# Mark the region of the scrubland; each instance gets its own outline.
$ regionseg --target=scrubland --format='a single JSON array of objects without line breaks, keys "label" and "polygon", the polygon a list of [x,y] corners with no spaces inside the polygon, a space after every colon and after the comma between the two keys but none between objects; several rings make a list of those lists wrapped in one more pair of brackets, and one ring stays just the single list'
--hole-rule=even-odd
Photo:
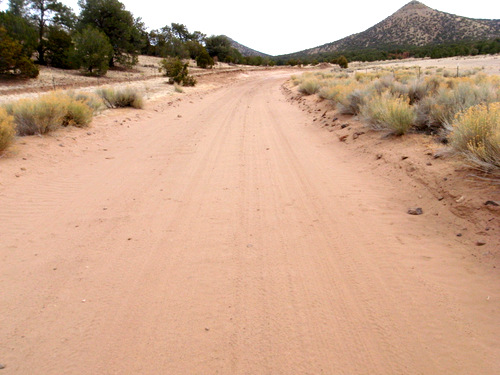
[{"label": "scrubland", "polygon": [[119,89],[107,88],[102,88],[93,93],[78,92],[63,92],[57,91],[34,98],[27,98],[12,102],[4,103],[0,108],[0,151],[5,150],[14,139],[14,135],[22,136],[46,134],[59,128],[68,126],[85,127],[89,125],[94,115],[104,108],[116,108],[125,107],[142,108],[143,104],[142,95],[136,90],[132,88]]},{"label": "scrubland", "polygon": [[461,154],[468,163],[479,169],[496,172],[500,169],[500,76],[484,74],[480,68],[463,71],[429,67],[423,70],[419,66],[394,68],[383,68],[361,71],[330,71],[308,72],[299,76],[292,76],[292,82],[303,95],[316,95],[321,99],[326,100],[341,114],[358,116],[368,127],[395,135],[401,136],[409,132],[417,132],[437,135],[455,152]]}]

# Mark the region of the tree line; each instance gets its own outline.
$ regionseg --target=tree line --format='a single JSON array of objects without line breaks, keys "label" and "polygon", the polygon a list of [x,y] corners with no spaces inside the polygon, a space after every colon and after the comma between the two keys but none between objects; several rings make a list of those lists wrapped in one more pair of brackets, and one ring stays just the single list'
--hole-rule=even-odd
[{"label": "tree line", "polygon": [[149,31],[142,20],[133,16],[119,0],[78,0],[80,12],[77,16],[71,8],[56,0],[8,0],[8,9],[0,13],[0,73],[28,77],[37,77],[40,64],[65,69],[81,69],[85,74],[103,76],[110,67],[118,65],[128,67],[136,65],[140,54],[167,58],[194,59],[199,67],[210,68],[217,62],[253,65],[303,65],[327,62],[346,67],[349,61],[368,61],[422,57],[436,58],[468,55],[500,53],[500,39],[481,41],[469,41],[420,47],[412,46],[385,46],[374,49],[348,50],[335,53],[324,53],[309,55],[299,53],[274,57],[244,56],[233,46],[228,38],[222,35],[208,37],[199,31],[190,32],[184,24],[172,23],[161,28]]},{"label": "tree line", "polygon": [[105,74],[109,68],[118,65],[128,67],[136,65],[140,54],[162,57],[174,57],[182,59],[195,59],[200,67],[207,68],[213,66],[216,61],[241,64],[262,65],[273,65],[272,60],[259,57],[244,57],[237,49],[233,48],[229,39],[224,36],[208,36],[198,31],[190,32],[184,24],[173,23],[149,32],[141,18],[136,18],[119,0],[79,0],[80,13],[76,15],[72,9],[56,0],[9,0],[7,10],[0,13],[0,74],[9,74],[35,78],[39,73],[38,64],[66,69],[82,69],[86,74],[100,76]]}]

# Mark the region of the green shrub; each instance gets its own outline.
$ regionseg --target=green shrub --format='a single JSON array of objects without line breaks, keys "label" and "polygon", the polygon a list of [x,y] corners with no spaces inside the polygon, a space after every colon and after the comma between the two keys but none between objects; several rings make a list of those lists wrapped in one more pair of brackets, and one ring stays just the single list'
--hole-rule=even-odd
[{"label": "green shrub", "polygon": [[214,61],[213,59],[205,48],[203,48],[200,53],[196,58],[196,62],[198,67],[203,68],[203,69],[210,68],[214,65]]},{"label": "green shrub", "polygon": [[453,149],[463,154],[474,164],[482,169],[500,168],[500,102],[487,105],[483,104],[471,107],[466,111],[458,114],[453,123],[453,130],[450,135],[450,144]]},{"label": "green shrub", "polygon": [[23,53],[23,46],[16,40],[14,40],[9,36],[4,28],[0,26],[0,74],[16,75],[18,76],[30,78],[36,78],[39,73],[38,67],[33,63],[29,57]]},{"label": "green shrub", "polygon": [[97,90],[97,94],[101,97],[104,103],[108,108],[112,108],[131,107],[139,109],[143,108],[143,100],[142,96],[136,91],[130,88],[126,88],[121,90],[117,90],[110,88],[105,88]]},{"label": "green shrub", "polygon": [[0,108],[0,152],[5,150],[10,144],[13,140],[15,135],[14,124],[13,117],[7,113],[7,112],[4,108]]},{"label": "green shrub", "polygon": [[79,67],[75,60],[74,55],[75,52],[72,39],[70,33],[57,26],[50,26],[47,37],[46,46],[46,55],[45,57],[50,66],[65,69],[76,69]]},{"label": "green shrub", "polygon": [[317,79],[307,79],[300,84],[298,89],[302,94],[306,95],[310,95],[315,94],[320,90],[321,86]]},{"label": "green shrub", "polygon": [[337,64],[343,69],[347,69],[348,67],[348,61],[346,57],[344,56],[340,56],[337,60]]},{"label": "green shrub", "polygon": [[161,59],[159,71],[164,73],[164,75],[170,78],[169,83],[174,84],[174,83],[181,84],[184,86],[196,86],[196,79],[188,74],[188,63],[184,63],[178,58],[174,58],[170,57],[162,60]]}]

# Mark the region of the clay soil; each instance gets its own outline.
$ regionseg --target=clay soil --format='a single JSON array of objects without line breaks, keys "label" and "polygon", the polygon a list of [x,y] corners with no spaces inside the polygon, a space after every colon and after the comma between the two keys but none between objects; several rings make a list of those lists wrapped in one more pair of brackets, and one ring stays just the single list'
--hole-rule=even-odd
[{"label": "clay soil", "polygon": [[[500,275],[498,207],[483,204],[489,200],[498,201],[498,185],[464,166],[456,157],[441,156],[441,145],[418,134],[389,140],[352,119],[339,117],[326,103],[300,97],[287,82],[291,70],[239,71],[220,77],[202,77],[198,88],[152,95],[143,110],[110,110],[96,117],[89,129],[62,129],[45,137],[22,137],[0,160],[0,360],[5,374],[480,374],[500,374]],[[423,215],[408,215],[408,208],[422,207]]]}]

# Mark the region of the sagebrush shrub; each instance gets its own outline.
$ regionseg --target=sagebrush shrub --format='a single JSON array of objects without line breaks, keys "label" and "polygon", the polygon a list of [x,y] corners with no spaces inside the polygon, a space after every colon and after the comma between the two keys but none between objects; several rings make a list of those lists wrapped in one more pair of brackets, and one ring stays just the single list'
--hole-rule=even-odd
[{"label": "sagebrush shrub", "polygon": [[139,109],[143,107],[143,100],[142,95],[132,88],[128,88],[117,90],[110,88],[104,88],[97,90],[97,94],[101,97],[104,103],[108,108],[112,108],[131,107]]},{"label": "sagebrush shrub", "polygon": [[387,93],[386,94],[373,96],[363,104],[360,111],[362,115],[371,127],[378,130],[389,130],[391,134],[400,135],[405,134],[412,126],[416,119],[416,115],[415,108],[409,105],[408,100],[400,97],[395,97]]},{"label": "sagebrush shrub", "polygon": [[434,98],[434,103],[430,108],[430,114],[431,121],[436,122],[448,129],[451,129],[451,125],[455,117],[455,115],[466,110],[471,107],[483,103],[489,103],[498,99],[498,91],[493,90],[489,90],[484,87],[478,86],[470,82],[460,82],[457,84],[453,84],[451,88],[441,87]]},{"label": "sagebrush shrub", "polygon": [[27,135],[44,134],[54,130],[63,124],[63,119],[66,113],[69,98],[58,94],[48,94],[35,99],[27,99],[21,100],[13,104],[12,111],[17,133],[22,136]]},{"label": "sagebrush shrub", "polygon": [[307,79],[300,84],[298,89],[302,94],[307,95],[311,95],[316,93],[320,90],[321,86],[318,80],[314,79]]},{"label": "sagebrush shrub", "polygon": [[453,130],[449,136],[451,148],[463,154],[472,162],[479,167],[488,169],[493,168],[500,168],[500,102],[488,104],[483,104],[472,107],[456,116],[453,125]]},{"label": "sagebrush shrub", "polygon": [[343,98],[341,98],[337,104],[337,108],[341,114],[345,114],[356,115],[360,113],[362,107],[371,94],[368,90],[354,89]]},{"label": "sagebrush shrub", "polygon": [[91,108],[94,114],[98,113],[103,109],[104,105],[102,98],[101,98],[95,94],[91,93],[81,92],[74,93],[70,92],[68,95],[73,99],[76,101],[85,103],[87,106]]},{"label": "sagebrush shrub", "polygon": [[177,85],[179,84],[174,84],[174,91],[178,93],[183,93],[184,91],[182,87],[183,86]]},{"label": "sagebrush shrub", "polygon": [[4,108],[0,108],[0,151],[4,151],[10,144],[13,141],[15,134],[13,116],[9,115]]},{"label": "sagebrush shrub", "polygon": [[33,99],[23,99],[6,106],[8,112],[13,116],[15,127],[17,134],[22,136],[48,133],[62,126],[66,126],[70,125],[80,127],[86,126],[91,122],[93,114],[93,110],[85,101],[77,100],[71,95],[56,92]]},{"label": "sagebrush shrub", "polygon": [[67,126],[84,127],[88,125],[92,121],[93,113],[92,109],[84,102],[80,101],[72,100],[67,103],[66,112],[63,118],[62,123],[63,126]]}]

